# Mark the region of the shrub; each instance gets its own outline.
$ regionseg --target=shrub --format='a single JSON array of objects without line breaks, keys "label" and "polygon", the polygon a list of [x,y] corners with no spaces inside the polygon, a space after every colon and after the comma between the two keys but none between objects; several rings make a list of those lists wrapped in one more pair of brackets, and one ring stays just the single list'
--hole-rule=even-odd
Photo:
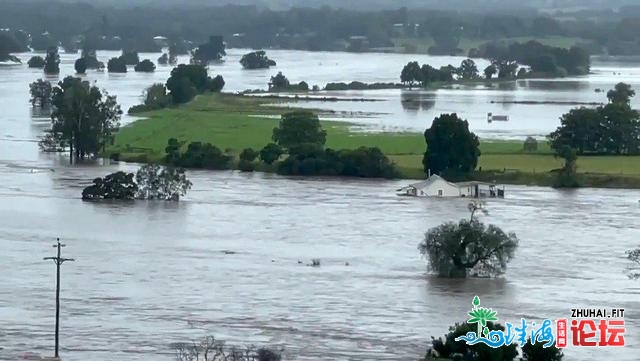
[{"label": "shrub", "polygon": [[150,60],[146,59],[141,62],[136,64],[134,68],[134,71],[139,72],[154,72],[156,67]]},{"label": "shrub", "polygon": [[278,145],[274,143],[269,143],[259,152],[259,156],[261,160],[265,163],[269,165],[273,164],[273,162],[277,161],[284,152],[282,148]]},{"label": "shrub", "polygon": [[180,166],[188,168],[199,168],[219,170],[229,169],[229,164],[231,157],[225,154],[218,148],[209,143],[193,142],[188,145],[186,152],[182,154],[179,162]]},{"label": "shrub", "polygon": [[108,72],[113,73],[126,73],[127,71],[127,65],[122,58],[119,57],[115,58],[116,57],[112,58],[108,61],[107,66]]},{"label": "shrub", "polygon": [[207,87],[209,91],[214,92],[220,92],[223,88],[225,84],[225,82],[222,76],[220,75],[215,76],[217,77],[212,78],[208,78],[208,85]]},{"label": "shrub", "polygon": [[44,68],[45,64],[45,59],[39,56],[34,56],[30,58],[28,62],[28,67],[31,68],[40,68],[40,69]]}]

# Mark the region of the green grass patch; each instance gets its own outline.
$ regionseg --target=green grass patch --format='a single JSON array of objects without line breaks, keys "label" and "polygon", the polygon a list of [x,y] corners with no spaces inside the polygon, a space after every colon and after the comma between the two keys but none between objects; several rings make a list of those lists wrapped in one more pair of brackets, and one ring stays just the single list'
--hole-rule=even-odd
[{"label": "green grass patch", "polygon": [[[173,137],[187,143],[197,141],[208,142],[235,155],[245,148],[260,149],[271,141],[272,132],[279,122],[279,115],[294,109],[277,106],[277,100],[224,94],[199,95],[193,102],[183,106],[155,111],[141,115],[147,117],[122,128],[116,135],[114,144],[108,148],[105,155],[119,153],[121,160],[141,162],[158,161],[164,157],[167,140]],[[522,141],[481,141],[479,167],[483,170],[476,175],[479,180],[485,177],[518,184],[530,184],[547,185],[552,183],[552,176],[549,172],[562,166],[562,160],[554,157],[546,141],[538,141],[538,152],[524,153]],[[351,130],[351,123],[326,121],[321,124],[327,132],[327,147],[335,149],[353,149],[361,146],[378,147],[395,162],[403,177],[414,179],[424,178],[422,159],[426,146],[422,133],[364,133]],[[612,185],[620,186],[640,184],[640,156],[580,156],[578,160],[578,171],[587,178],[586,184],[601,186]],[[276,106],[264,106],[275,102]]]}]

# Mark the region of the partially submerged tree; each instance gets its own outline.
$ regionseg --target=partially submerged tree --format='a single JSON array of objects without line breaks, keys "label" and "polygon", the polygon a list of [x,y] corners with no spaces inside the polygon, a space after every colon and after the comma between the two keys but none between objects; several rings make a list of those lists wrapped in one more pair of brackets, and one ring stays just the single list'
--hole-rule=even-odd
[{"label": "partially submerged tree", "polygon": [[489,80],[496,74],[498,70],[494,64],[491,64],[484,69],[484,74],[486,79]]},{"label": "partially submerged tree", "polygon": [[107,64],[107,68],[108,72],[113,73],[126,73],[127,71],[127,65],[125,61],[120,57],[114,57],[109,60]]},{"label": "partially submerged tree", "polygon": [[184,169],[172,167],[165,167],[153,164],[149,164],[141,167],[137,172],[135,178],[138,187],[138,191],[136,197],[140,199],[155,200],[173,200],[177,201],[180,197],[185,195],[187,191],[191,188],[192,184],[187,178]]},{"label": "partially submerged tree", "polygon": [[42,79],[38,79],[38,80],[30,84],[30,91],[31,97],[30,101],[33,106],[47,107],[51,105],[52,91],[52,87],[50,82]]},{"label": "partially submerged tree", "polygon": [[633,265],[629,267],[629,277],[633,279],[640,279],[640,248],[637,249],[631,250],[630,250],[626,252],[628,260],[632,262]]},{"label": "partially submerged tree", "polygon": [[279,349],[263,347],[259,348],[252,346],[241,348],[234,346],[228,346],[225,342],[217,340],[212,336],[208,336],[199,342],[186,343],[182,343],[175,345],[176,357],[177,361],[277,361],[281,361],[283,350]]},{"label": "partially submerged tree", "polygon": [[34,56],[30,58],[28,62],[28,67],[31,68],[36,68],[43,69],[45,65],[45,59],[40,56]]},{"label": "partially submerged tree", "polygon": [[127,173],[120,171],[108,175],[103,178],[96,178],[93,180],[93,184],[85,188],[82,193],[82,200],[112,199],[123,200],[133,200],[135,197],[138,190],[138,186],[134,181],[134,177],[133,173]]},{"label": "partially submerged tree", "polygon": [[276,62],[268,58],[265,51],[261,50],[245,54],[241,59],[240,62],[244,69],[257,69],[268,68],[271,66],[275,66]]},{"label": "partially submerged tree", "polygon": [[489,277],[499,275],[506,271],[507,263],[512,259],[518,244],[518,239],[514,233],[506,233],[494,225],[486,226],[473,217],[477,211],[485,211],[479,203],[470,203],[469,208],[471,215],[470,220],[463,219],[458,223],[448,222],[429,230],[426,234],[423,242],[418,247],[422,255],[428,259],[430,268],[441,277],[463,278],[468,276],[471,269],[478,269],[488,272]]},{"label": "partially submerged tree", "polygon": [[154,72],[156,67],[154,63],[147,59],[144,60],[136,64],[134,68],[134,71],[139,72]]},{"label": "partially submerged tree", "polygon": [[564,145],[556,154],[555,156],[564,159],[565,162],[562,168],[558,171],[556,179],[553,187],[560,188],[576,188],[580,186],[577,173],[577,167],[576,163],[577,159],[576,153],[574,149],[566,145]]},{"label": "partially submerged tree", "polygon": [[222,36],[210,36],[208,42],[199,46],[192,51],[192,56],[191,60],[193,64],[207,65],[210,62],[219,60],[226,55],[224,42]]},{"label": "partially submerged tree", "polygon": [[84,58],[80,58],[75,61],[74,66],[75,69],[77,74],[85,74],[88,67],[87,66],[87,60]]},{"label": "partially submerged tree", "polygon": [[50,47],[47,51],[44,68],[44,73],[49,75],[56,75],[60,73],[59,65],[60,63],[60,58],[58,52],[58,47]]},{"label": "partially submerged tree", "polygon": [[479,77],[478,73],[478,69],[475,63],[472,59],[466,59],[461,62],[461,66],[457,69],[457,73],[461,79],[466,80],[473,80]]},{"label": "partially submerged tree", "polygon": [[52,100],[53,110],[51,115],[52,121],[52,133],[59,140],[69,145],[70,161],[74,158],[81,159],[89,155],[95,155],[113,140],[113,133],[119,128],[119,121],[122,111],[116,101],[115,96],[111,96],[86,81],[70,76],[62,80],[53,90]]}]

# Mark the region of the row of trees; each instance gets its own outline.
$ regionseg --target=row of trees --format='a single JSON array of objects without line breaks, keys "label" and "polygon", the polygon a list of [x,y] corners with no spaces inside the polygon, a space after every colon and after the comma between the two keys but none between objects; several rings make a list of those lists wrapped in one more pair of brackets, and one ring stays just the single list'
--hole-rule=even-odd
[{"label": "row of trees", "polygon": [[[318,117],[310,112],[292,112],[283,114],[278,127],[274,128],[272,137],[273,143],[269,143],[259,151],[248,148],[243,150],[239,155],[238,168],[244,171],[252,171],[256,168],[255,160],[259,159],[267,165],[274,166],[278,174],[312,176],[316,175],[379,178],[392,178],[398,175],[394,165],[379,149],[362,147],[351,150],[335,150],[325,147],[327,132],[322,129]],[[184,143],[174,138],[168,140],[164,162],[175,167],[198,168],[219,170],[232,168],[233,156],[226,153],[210,143],[196,142],[189,143],[183,152]],[[279,161],[284,153],[286,158]]]},{"label": "row of trees", "polygon": [[135,106],[129,109],[129,113],[133,113],[165,108],[170,105],[177,105],[186,103],[190,101],[198,94],[206,92],[219,92],[223,89],[225,82],[222,76],[218,75],[213,78],[209,77],[206,66],[192,64],[188,65],[184,64],[180,64],[172,70],[170,76],[165,84],[156,83],[147,88],[143,95],[143,104]]},{"label": "row of trees", "polygon": [[[415,61],[409,63],[404,66],[401,72],[400,79],[402,83],[411,87],[417,84],[425,87],[434,82],[449,82],[454,80],[454,78],[462,80],[475,80],[480,78],[479,72],[476,63],[471,59],[464,59],[458,68],[451,65],[441,67],[439,70],[427,64],[421,65]],[[490,67],[485,70],[485,75],[489,80],[495,74],[496,70]]]},{"label": "row of trees", "polygon": [[636,93],[628,84],[619,83],[607,93],[608,104],[594,108],[588,108],[584,107],[573,109],[561,117],[561,125],[548,136],[552,148],[558,153],[563,152],[563,148],[568,147],[575,150],[578,155],[593,154],[640,154],[640,114],[630,106],[630,100]]},{"label": "row of trees", "polygon": [[[584,49],[578,46],[574,46],[568,49],[560,47],[547,46],[533,40],[525,43],[516,42],[508,44],[501,42],[491,42],[483,45],[477,50],[471,51],[468,56],[491,59],[493,63],[499,70],[514,63],[529,66],[533,74],[551,76],[582,75],[587,74],[590,69],[590,57],[588,52]],[[516,75],[515,72],[517,68],[510,72],[512,77]]]}]

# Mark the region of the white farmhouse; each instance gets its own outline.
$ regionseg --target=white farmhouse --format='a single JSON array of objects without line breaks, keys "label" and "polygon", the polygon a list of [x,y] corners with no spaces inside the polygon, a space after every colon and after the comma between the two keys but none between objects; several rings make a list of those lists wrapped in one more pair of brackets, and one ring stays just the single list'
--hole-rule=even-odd
[{"label": "white farmhouse", "polygon": [[437,175],[433,175],[425,180],[405,187],[399,190],[399,195],[433,197],[460,197],[460,188],[454,183],[449,182]]},{"label": "white farmhouse", "polygon": [[452,183],[437,175],[433,175],[423,181],[409,185],[398,190],[400,196],[427,197],[451,197],[490,198],[504,198],[504,186],[501,190],[494,184],[474,181],[466,182]]}]

